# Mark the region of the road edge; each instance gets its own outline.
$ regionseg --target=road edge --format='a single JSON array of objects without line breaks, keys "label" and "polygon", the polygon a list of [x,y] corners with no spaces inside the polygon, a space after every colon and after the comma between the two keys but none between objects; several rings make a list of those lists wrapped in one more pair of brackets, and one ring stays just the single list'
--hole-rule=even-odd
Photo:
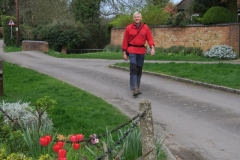
[{"label": "road edge", "polygon": [[[190,84],[204,87],[214,89],[223,91],[232,93],[237,94],[239,94],[240,96],[240,90],[227,87],[216,85],[206,83],[198,81],[191,80],[189,79],[181,78],[177,77],[164,74],[152,72],[146,71],[143,70],[142,72],[146,74],[157,76],[159,77],[173,80],[186,83]],[[129,71],[129,68],[117,66],[112,64],[107,66],[111,68],[118,69],[128,71]]]}]

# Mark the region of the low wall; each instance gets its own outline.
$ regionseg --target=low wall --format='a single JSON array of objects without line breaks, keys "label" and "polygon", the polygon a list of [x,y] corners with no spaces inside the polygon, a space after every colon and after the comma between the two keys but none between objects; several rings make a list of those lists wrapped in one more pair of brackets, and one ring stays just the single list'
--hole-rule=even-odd
[{"label": "low wall", "polygon": [[[240,35],[239,29],[240,23],[234,23],[232,24],[210,25],[192,25],[177,27],[163,26],[155,27],[151,28],[156,47],[160,47],[167,48],[173,46],[179,46],[181,45],[187,47],[200,47],[205,51],[216,45],[224,44],[227,45],[232,46],[234,50],[239,57],[239,33]],[[111,44],[118,45],[122,43],[123,36],[125,28],[113,28],[111,31]]]},{"label": "low wall", "polygon": [[48,42],[44,41],[37,41],[27,40],[23,40],[22,43],[22,49],[23,51],[36,50],[46,52],[48,52],[49,47]]}]

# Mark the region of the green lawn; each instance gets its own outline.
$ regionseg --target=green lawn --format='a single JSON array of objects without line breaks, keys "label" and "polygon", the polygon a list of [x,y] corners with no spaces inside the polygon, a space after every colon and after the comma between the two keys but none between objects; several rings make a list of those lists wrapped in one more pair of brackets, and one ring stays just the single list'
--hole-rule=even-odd
[{"label": "green lawn", "polygon": [[[186,63],[179,63],[171,62],[169,63],[145,63],[143,67],[143,70],[153,72],[160,73],[173,76],[194,80],[211,84],[223,86],[232,88],[236,89],[240,89],[240,82],[239,84],[240,76],[240,63],[238,64],[217,63],[215,64],[208,64]],[[116,66],[127,67],[129,67],[129,63],[117,63]]]},{"label": "green lawn", "polygon": [[4,96],[0,97],[1,101],[15,102],[19,100],[26,102],[32,102],[33,104],[40,98],[46,96],[50,96],[50,98],[57,101],[57,104],[51,115],[52,119],[53,119],[55,128],[59,129],[59,132],[64,134],[79,133],[83,133],[87,135],[95,133],[100,133],[105,132],[106,128],[112,129],[117,126],[127,121],[129,119],[124,115],[117,109],[100,98],[92,95],[89,93],[63,82],[46,75],[37,72],[26,68],[22,68],[16,65],[4,62],[3,65],[4,74],[3,78],[4,86]]}]

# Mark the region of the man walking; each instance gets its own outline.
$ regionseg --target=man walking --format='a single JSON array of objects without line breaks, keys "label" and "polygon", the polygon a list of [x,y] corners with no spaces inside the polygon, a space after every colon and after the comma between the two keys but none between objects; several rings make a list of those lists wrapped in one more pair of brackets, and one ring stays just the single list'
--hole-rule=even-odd
[{"label": "man walking", "polygon": [[142,72],[142,68],[144,63],[144,58],[146,51],[145,43],[147,42],[151,49],[151,56],[155,55],[154,42],[151,31],[147,25],[142,23],[142,16],[140,12],[135,12],[133,15],[133,23],[129,25],[126,27],[123,39],[122,46],[123,54],[123,58],[126,62],[128,60],[128,56],[129,56],[130,64],[130,89],[133,90],[133,97],[137,97],[142,92],[138,89],[140,88],[140,84]]}]

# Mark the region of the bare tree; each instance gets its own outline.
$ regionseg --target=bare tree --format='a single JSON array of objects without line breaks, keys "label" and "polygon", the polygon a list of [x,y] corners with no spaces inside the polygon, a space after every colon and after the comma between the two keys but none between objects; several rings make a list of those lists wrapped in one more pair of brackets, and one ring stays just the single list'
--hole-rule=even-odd
[{"label": "bare tree", "polygon": [[56,21],[63,22],[72,20],[73,22],[73,18],[71,18],[70,11],[69,13],[68,8],[69,0],[40,0],[42,1],[36,0],[23,0],[25,1],[20,1],[20,15],[22,23],[25,24],[32,26],[36,25],[40,23],[43,23]]},{"label": "bare tree", "polygon": [[147,5],[147,1],[145,0],[103,0],[101,4],[100,12],[102,17],[113,16],[119,15],[120,14],[129,13],[140,10],[142,8]]}]

